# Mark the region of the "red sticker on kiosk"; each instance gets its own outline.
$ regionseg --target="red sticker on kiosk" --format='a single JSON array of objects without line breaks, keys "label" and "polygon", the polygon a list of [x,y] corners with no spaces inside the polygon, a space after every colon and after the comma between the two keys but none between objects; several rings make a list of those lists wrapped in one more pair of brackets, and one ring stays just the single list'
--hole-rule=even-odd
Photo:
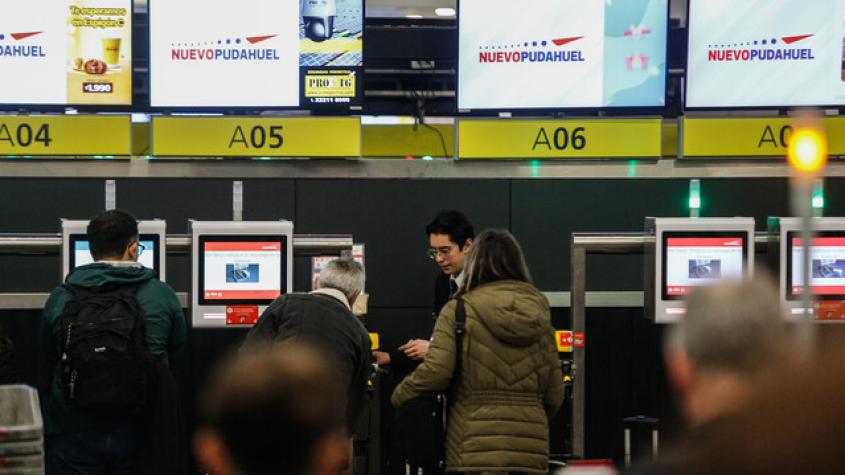
[{"label": "red sticker on kiosk", "polygon": [[816,321],[840,321],[845,320],[845,302],[841,301],[819,301],[814,306],[815,315],[814,316]]},{"label": "red sticker on kiosk", "polygon": [[558,352],[563,353],[567,353],[572,352],[573,340],[573,333],[570,331],[556,331],[555,333],[556,341]]},{"label": "red sticker on kiosk", "polygon": [[578,332],[574,334],[574,347],[577,348],[584,348],[585,346],[585,337],[583,332]]},{"label": "red sticker on kiosk", "polygon": [[226,307],[226,321],[227,325],[253,325],[257,322],[259,315],[258,306],[250,305],[231,305]]}]

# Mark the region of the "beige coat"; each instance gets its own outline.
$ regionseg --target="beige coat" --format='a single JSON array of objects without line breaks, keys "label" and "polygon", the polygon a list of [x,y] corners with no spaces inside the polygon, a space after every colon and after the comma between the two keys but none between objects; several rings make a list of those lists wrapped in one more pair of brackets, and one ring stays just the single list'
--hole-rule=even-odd
[{"label": "beige coat", "polygon": [[[546,298],[530,284],[514,281],[500,281],[480,286],[464,295],[467,320],[462,349],[462,367],[456,390],[450,404],[447,423],[447,472],[480,472],[484,471],[546,473],[549,453],[548,421],[561,405],[564,394],[564,385],[550,320],[549,306]],[[456,301],[452,300],[443,309],[435,326],[433,340],[423,363],[397,387],[392,396],[393,405],[398,405],[426,391],[445,391],[450,382],[455,364],[455,319]]]}]

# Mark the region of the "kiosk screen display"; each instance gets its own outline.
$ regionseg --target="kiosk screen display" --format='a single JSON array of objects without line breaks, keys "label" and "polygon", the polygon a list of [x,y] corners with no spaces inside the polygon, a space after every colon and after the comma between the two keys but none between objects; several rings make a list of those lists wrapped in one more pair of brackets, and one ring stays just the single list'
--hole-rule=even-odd
[{"label": "kiosk screen display", "polygon": [[[811,294],[822,299],[845,299],[845,232],[821,232],[813,238],[810,250],[811,259],[810,264],[810,288]],[[803,249],[799,232],[788,232],[787,262],[787,294],[789,300],[799,300],[803,289],[804,281],[802,269]]]},{"label": "kiosk screen display", "polygon": [[286,291],[287,236],[200,236],[199,279],[199,302],[204,305],[247,304],[268,304]]},{"label": "kiosk screen display", "polygon": [[150,27],[150,58],[151,106],[158,108],[346,108],[361,104],[363,84],[363,0],[151,0],[149,5]]},{"label": "kiosk screen display", "polygon": [[[155,234],[141,234],[139,237],[139,249],[138,262],[148,268],[153,270],[158,273],[159,261],[158,249],[159,239],[159,235]],[[90,242],[86,235],[70,235],[69,240],[70,249],[69,256],[69,268],[73,269],[77,267],[93,263],[94,259],[90,251]]]},{"label": "kiosk screen display", "polygon": [[665,100],[668,2],[664,0],[621,1],[589,0],[459,0],[459,48],[458,109],[464,112],[479,110],[644,107],[663,107]]},{"label": "kiosk screen display", "polygon": [[132,0],[9,0],[0,2],[0,72],[0,104],[19,105],[132,105]]},{"label": "kiosk screen display", "polygon": [[693,287],[709,284],[721,279],[730,278],[739,278],[744,275],[747,252],[746,238],[744,234],[728,235],[721,233],[680,233],[664,232],[663,237],[663,298],[669,300],[683,298]]},{"label": "kiosk screen display", "polygon": [[690,0],[688,18],[689,33],[686,104],[690,108],[750,108],[840,105],[845,103],[845,0]]}]

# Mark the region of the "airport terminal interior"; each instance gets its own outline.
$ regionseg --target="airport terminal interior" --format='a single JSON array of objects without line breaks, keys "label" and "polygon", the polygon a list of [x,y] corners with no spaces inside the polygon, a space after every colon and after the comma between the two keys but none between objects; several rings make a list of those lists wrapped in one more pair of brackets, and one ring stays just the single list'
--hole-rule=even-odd
[{"label": "airport terminal interior", "polygon": [[[845,0],[7,0],[0,5],[0,384],[0,436],[0,473],[65,474],[49,463],[51,438],[40,409],[59,373],[42,336],[50,293],[75,269],[94,264],[89,221],[106,210],[124,210],[139,221],[133,257],[174,290],[184,316],[186,351],[171,369],[184,432],[179,443],[190,474],[221,473],[199,461],[190,443],[201,420],[199,405],[217,367],[235,356],[251,329],[275,299],[318,289],[321,274],[335,258],[353,259],[365,268],[366,284],[350,309],[370,334],[371,350],[392,354],[411,340],[431,341],[440,305],[437,283],[445,280],[443,258],[456,241],[436,245],[427,227],[443,210],[457,210],[471,222],[476,236],[491,228],[507,230],[519,243],[534,286],[548,300],[550,325],[544,337],[553,338],[563,394],[558,411],[547,419],[548,465],[540,473],[690,473],[702,457],[733,468],[699,473],[780,473],[737,461],[766,451],[737,435],[738,457],[722,456],[726,451],[689,437],[698,401],[688,395],[701,379],[683,379],[669,356],[674,335],[688,343],[700,331],[724,332],[724,345],[704,348],[713,369],[734,356],[729,343],[763,334],[757,327],[694,327],[686,297],[712,285],[764,275],[790,337],[779,346],[789,356],[770,370],[783,373],[782,390],[811,395],[814,371],[834,361],[845,321],[845,165],[838,160],[845,152]],[[347,473],[362,475],[462,472],[536,473],[518,466],[458,465],[447,442],[446,465],[431,470],[396,461],[397,422],[390,396],[403,377],[388,364],[373,364],[366,392],[369,402],[355,431]],[[841,473],[841,455],[820,446],[802,457],[809,473]],[[781,428],[751,419],[743,409],[736,425],[762,439]],[[791,360],[807,354],[805,389],[793,384]],[[719,400],[735,387],[732,379],[722,387],[712,383],[703,399]],[[825,429],[842,436],[845,414],[832,410]],[[759,414],[783,415],[761,402]],[[472,374],[470,358],[460,370]]]}]

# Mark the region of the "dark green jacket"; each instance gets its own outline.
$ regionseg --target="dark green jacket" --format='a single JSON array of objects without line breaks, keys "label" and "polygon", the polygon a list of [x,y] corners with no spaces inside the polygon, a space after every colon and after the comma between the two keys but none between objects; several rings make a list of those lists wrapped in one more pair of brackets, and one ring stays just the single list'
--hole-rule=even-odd
[{"label": "dark green jacket", "polygon": [[[152,354],[174,367],[182,357],[186,341],[186,325],[181,306],[173,289],[156,279],[153,271],[140,266],[118,265],[106,263],[95,263],[77,268],[68,275],[65,283],[88,288],[101,286],[106,284],[139,285],[136,296],[146,315],[147,344]],[[70,291],[58,286],[51,294],[45,305],[42,318],[41,333],[42,344],[48,360],[55,368],[50,387],[42,403],[45,434],[50,435],[73,432],[112,425],[117,421],[104,419],[96,414],[75,411],[64,405],[60,368],[58,364],[61,347],[61,316],[66,303],[71,297]]]},{"label": "dark green jacket", "polygon": [[[550,313],[547,299],[531,285],[515,281],[500,281],[480,286],[464,295],[467,322],[462,347],[462,367],[453,396],[449,402],[446,444],[446,472],[501,472],[548,473],[549,435],[548,421],[558,409],[564,397],[564,383],[550,322]],[[433,339],[423,363],[395,389],[392,398],[393,405],[399,405],[426,391],[445,391],[449,385],[455,365],[455,340],[454,336],[456,301],[452,300],[443,309],[435,325]]]}]

